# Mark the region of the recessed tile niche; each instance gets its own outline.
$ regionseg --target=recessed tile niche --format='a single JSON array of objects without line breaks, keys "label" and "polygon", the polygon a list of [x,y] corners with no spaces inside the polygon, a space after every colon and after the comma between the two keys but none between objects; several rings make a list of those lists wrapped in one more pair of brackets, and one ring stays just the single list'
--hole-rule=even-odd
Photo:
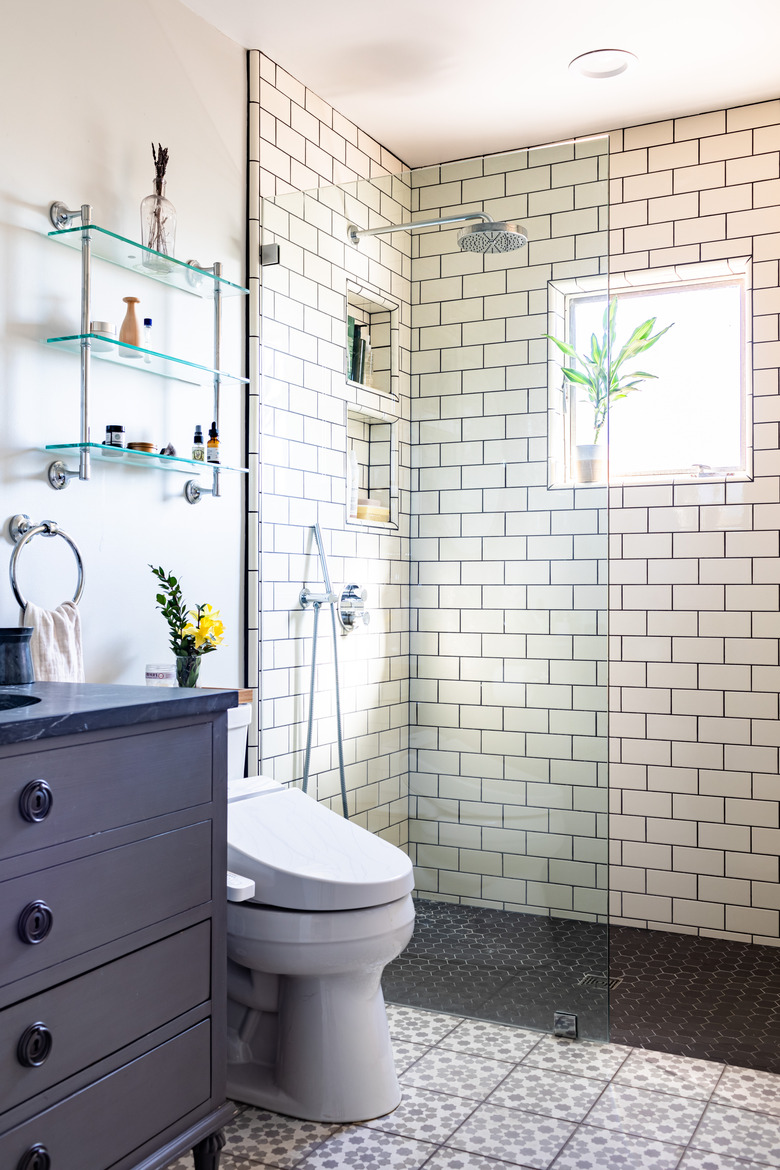
[{"label": "recessed tile niche", "polygon": [[[399,332],[400,306],[373,288],[349,282],[347,287],[346,312],[345,373],[352,400],[346,404],[347,430],[347,469],[351,450],[356,452],[359,478],[359,497],[372,499],[388,511],[389,520],[380,521],[347,515],[347,523],[394,528],[398,527],[398,466]],[[370,346],[371,360],[362,377],[353,378],[354,333],[350,336],[350,317]]]},{"label": "recessed tile niche", "polygon": [[399,356],[399,304],[364,286],[349,283],[347,287],[347,317],[353,319],[356,327],[360,328],[370,345],[371,357],[371,369],[366,371],[361,379],[352,377],[353,370],[348,321],[345,348],[345,373],[348,383],[366,388],[388,396],[398,402]]},{"label": "recessed tile niche", "polygon": [[[398,515],[398,419],[396,415],[378,411],[350,403],[347,407],[347,462],[351,450],[356,451],[359,479],[359,497],[375,500],[384,508],[388,509],[389,519],[385,522],[347,516],[347,523],[397,529]],[[347,499],[347,513],[350,504]]]}]

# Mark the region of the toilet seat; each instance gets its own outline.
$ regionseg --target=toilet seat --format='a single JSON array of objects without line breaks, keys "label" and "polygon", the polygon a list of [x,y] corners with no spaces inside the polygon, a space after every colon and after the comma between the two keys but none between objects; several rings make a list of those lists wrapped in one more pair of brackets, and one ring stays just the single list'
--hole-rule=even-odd
[{"label": "toilet seat", "polygon": [[230,785],[228,805],[228,869],[254,881],[257,889],[251,902],[298,911],[335,911],[363,909],[397,901],[413,890],[413,869],[409,858],[394,846],[357,825],[342,818],[296,788],[284,788],[262,777],[239,780]]}]

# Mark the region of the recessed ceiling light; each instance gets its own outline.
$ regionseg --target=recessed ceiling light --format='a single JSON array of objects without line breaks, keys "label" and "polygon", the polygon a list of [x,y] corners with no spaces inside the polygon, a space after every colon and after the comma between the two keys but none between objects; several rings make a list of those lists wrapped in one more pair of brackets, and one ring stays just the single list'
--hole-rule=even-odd
[{"label": "recessed ceiling light", "polygon": [[573,59],[569,64],[569,69],[586,77],[596,79],[606,79],[618,76],[626,71],[637,59],[633,53],[622,49],[601,49],[587,52]]}]

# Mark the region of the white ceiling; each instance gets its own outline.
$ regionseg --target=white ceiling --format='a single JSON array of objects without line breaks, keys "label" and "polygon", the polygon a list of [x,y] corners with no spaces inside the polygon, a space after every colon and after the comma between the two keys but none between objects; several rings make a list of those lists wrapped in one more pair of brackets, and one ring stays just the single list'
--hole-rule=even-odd
[{"label": "white ceiling", "polygon": [[[563,0],[482,0],[481,4],[462,0],[361,0],[218,0],[184,0],[187,6],[240,45],[261,50],[412,167],[512,149],[669,117],[780,97],[780,0]],[[629,48],[639,59],[631,72],[603,82],[569,74],[567,62],[585,51],[608,47]]]}]

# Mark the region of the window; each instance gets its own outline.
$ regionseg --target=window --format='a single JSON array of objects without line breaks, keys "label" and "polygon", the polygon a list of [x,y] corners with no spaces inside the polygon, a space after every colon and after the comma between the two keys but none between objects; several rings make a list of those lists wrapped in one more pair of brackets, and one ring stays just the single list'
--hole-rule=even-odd
[{"label": "window", "polygon": [[[616,338],[609,358],[614,363],[623,345],[637,327],[655,317],[652,335],[670,326],[654,345],[622,364],[620,373],[637,372],[637,387],[610,402],[607,422],[597,440],[594,434],[594,411],[585,387],[565,379],[562,367],[584,372],[585,367],[550,345],[551,484],[604,480],[604,468],[593,463],[596,452],[583,452],[583,445],[599,442],[603,452],[608,433],[609,482],[654,479],[748,476],[750,472],[748,385],[748,262],[732,260],[715,264],[687,265],[657,273],[634,273],[610,279],[609,293],[581,286],[587,282],[556,282],[550,285],[550,334],[572,346],[576,353],[590,354],[592,337],[603,342],[605,307],[614,304]],[[596,474],[582,469],[597,466]]]}]

